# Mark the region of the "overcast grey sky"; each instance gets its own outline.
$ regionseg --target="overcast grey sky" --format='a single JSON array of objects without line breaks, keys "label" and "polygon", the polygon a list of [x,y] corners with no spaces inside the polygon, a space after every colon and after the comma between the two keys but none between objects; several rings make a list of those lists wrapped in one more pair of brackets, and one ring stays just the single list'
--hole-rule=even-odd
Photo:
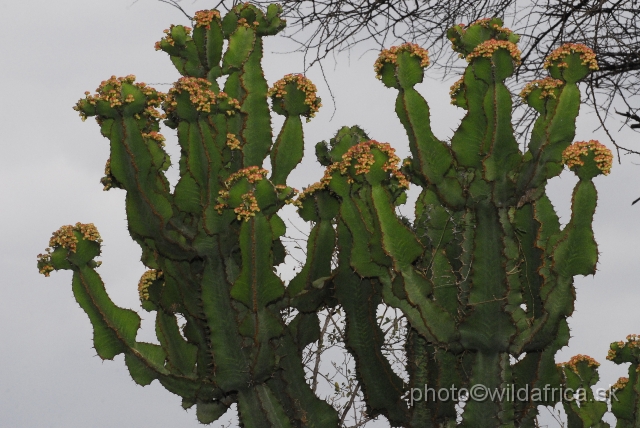
[{"label": "overcast grey sky", "polygon": [[[4,34],[0,48],[0,110],[0,245],[1,265],[0,303],[0,427],[32,427],[197,426],[194,411],[182,411],[179,399],[155,383],[144,388],[133,383],[121,358],[103,363],[93,350],[91,325],[71,293],[71,272],[55,272],[47,279],[37,273],[35,256],[45,248],[53,231],[66,224],[95,222],[104,240],[101,274],[116,305],[138,309],[137,281],[145,269],[139,261],[140,251],[127,234],[123,191],[102,192],[100,181],[108,154],[108,141],[101,137],[93,119],[83,123],[71,108],[86,90],[93,91],[104,78],[133,74],[146,83],[172,83],[178,76],[167,55],[152,48],[170,23],[188,23],[178,11],[153,0],[80,0],[4,0],[0,5],[0,26]],[[603,384],[612,383],[627,370],[605,361],[609,343],[640,332],[639,290],[640,256],[637,245],[640,240],[640,204],[632,207],[629,203],[640,195],[640,169],[631,158],[613,166],[612,175],[595,179],[600,195],[594,225],[600,256],[596,277],[577,278],[576,312],[570,320],[573,335],[569,347],[558,353],[558,361],[565,361],[577,353],[588,354],[600,361]],[[312,153],[315,142],[330,138],[340,126],[357,124],[365,128],[372,138],[392,143],[402,156],[407,154],[407,138],[393,111],[395,94],[375,79],[372,66],[377,54],[370,52],[361,57],[338,56],[338,65],[326,73],[338,101],[334,120],[328,91],[317,69],[307,74],[317,85],[326,105],[305,129],[307,156],[290,179],[298,189],[318,180],[322,173]],[[449,104],[448,89],[455,76],[447,83],[429,79],[418,88],[431,104],[435,134],[442,139],[449,138],[464,112]],[[265,75],[271,84],[288,72],[302,72],[302,56],[272,53],[292,48],[281,39],[270,37],[266,44]],[[549,192],[564,222],[568,220],[573,173],[566,173],[551,182]],[[606,137],[594,131],[595,116],[581,114],[577,141],[598,138],[607,145]],[[640,149],[640,135],[625,130],[616,135],[625,146]],[[212,2],[183,2],[189,12],[213,6]],[[141,310],[145,328],[153,327],[153,319]],[[148,330],[139,337],[148,340],[152,337]]]}]

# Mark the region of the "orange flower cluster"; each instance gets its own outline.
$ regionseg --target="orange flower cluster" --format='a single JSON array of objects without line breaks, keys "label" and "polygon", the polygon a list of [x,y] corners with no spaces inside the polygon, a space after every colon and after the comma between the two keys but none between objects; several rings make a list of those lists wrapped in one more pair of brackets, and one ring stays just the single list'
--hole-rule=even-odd
[{"label": "orange flower cluster", "polygon": [[287,93],[285,88],[287,84],[291,83],[295,84],[297,88],[305,94],[305,99],[304,104],[309,107],[309,114],[305,115],[307,118],[307,122],[316,115],[322,105],[319,98],[317,96],[317,87],[307,78],[301,74],[288,74],[276,82],[268,91],[268,96],[270,97],[282,99]]},{"label": "orange flower cluster", "polygon": [[600,364],[596,360],[589,356],[581,354],[578,354],[570,359],[568,362],[558,364],[559,367],[566,367],[570,368],[573,372],[578,373],[577,366],[579,363],[584,362],[590,367],[598,368]]},{"label": "orange flower cluster", "polygon": [[520,94],[522,99],[526,99],[532,91],[539,88],[543,90],[540,96],[540,99],[543,99],[547,97],[552,98],[556,98],[555,92],[552,90],[560,87],[564,85],[564,81],[550,77],[548,77],[539,80],[535,80],[526,84]]},{"label": "orange flower cluster", "polygon": [[[544,68],[547,69],[556,61],[562,61],[569,55],[573,53],[578,53],[582,61],[582,65],[586,65],[591,70],[598,70],[599,68],[597,62],[595,53],[585,45],[581,44],[568,43],[563,45],[555,50],[545,59]],[[566,62],[560,62],[558,65],[559,68],[565,68],[569,66]]]},{"label": "orange flower cluster", "polygon": [[81,104],[84,100],[91,105],[95,106],[98,101],[103,101],[108,102],[111,108],[115,108],[121,106],[125,103],[130,103],[134,101],[134,97],[131,93],[125,98],[122,93],[122,84],[134,84],[146,97],[145,101],[146,105],[145,111],[149,116],[156,117],[163,116],[155,108],[159,107],[161,103],[165,98],[165,94],[157,91],[143,82],[134,83],[136,78],[133,74],[123,77],[112,76],[108,79],[102,82],[96,90],[96,95],[91,95],[89,91],[85,91],[85,98],[80,100],[73,108],[78,111],[83,121],[88,117],[81,109]]},{"label": "orange flower cluster", "polygon": [[498,49],[504,49],[508,51],[514,62],[518,65],[521,63],[521,54],[519,49],[516,44],[507,41],[501,40],[490,39],[478,45],[466,58],[467,62],[471,62],[473,59],[481,57],[491,58]]},{"label": "orange flower cluster", "polygon": [[213,9],[211,10],[203,10],[195,12],[194,19],[196,23],[196,28],[203,27],[209,31],[211,22],[215,19],[221,19],[221,16],[218,10]]},{"label": "orange flower cluster", "polygon": [[584,162],[580,157],[588,155],[591,150],[595,155],[594,159],[598,168],[605,175],[609,174],[612,166],[613,156],[611,152],[607,147],[595,140],[591,140],[587,142],[578,142],[574,143],[565,149],[562,154],[562,161],[570,169],[575,166],[583,166]]},{"label": "orange flower cluster", "polygon": [[394,46],[389,49],[383,49],[374,64],[374,70],[378,79],[381,79],[381,71],[385,63],[397,64],[397,55],[403,52],[408,52],[412,56],[418,57],[421,61],[420,65],[424,68],[429,66],[430,62],[427,50],[414,43],[405,43],[399,46]]},{"label": "orange flower cluster", "polygon": [[148,288],[152,285],[154,280],[162,279],[163,275],[162,271],[153,269],[151,269],[144,272],[139,281],[138,288],[140,299],[144,301],[149,299],[149,295]]}]

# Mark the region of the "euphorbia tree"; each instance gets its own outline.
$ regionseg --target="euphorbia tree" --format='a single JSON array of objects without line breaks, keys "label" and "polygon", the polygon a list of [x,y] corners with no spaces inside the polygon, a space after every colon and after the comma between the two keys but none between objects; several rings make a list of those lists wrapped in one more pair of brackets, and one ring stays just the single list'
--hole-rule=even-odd
[{"label": "euphorbia tree", "polygon": [[[582,45],[563,45],[546,62],[551,77],[526,85],[521,97],[540,114],[526,152],[521,153],[511,126],[511,95],[504,84],[519,60],[518,39],[496,18],[450,29],[453,48],[470,62],[461,80],[452,87],[452,103],[468,111],[450,143],[438,140],[430,130],[428,104],[415,89],[429,63],[427,51],[409,43],[383,51],[374,67],[383,84],[398,91],[396,111],[409,137],[411,157],[401,162],[390,145],[372,140],[359,128],[342,128],[330,142],[316,145],[317,160],[327,168],[323,178],[298,196],[286,179],[303,157],[302,117],[313,118],[321,104],[314,85],[302,75],[287,75],[269,90],[261,69],[263,37],[276,34],[285,26],[278,5],[263,11],[245,3],[222,17],[215,9],[195,14],[195,29],[173,25],[155,48],[167,53],[182,76],[166,96],[129,76],[107,80],[75,105],[83,119],[93,115],[112,146],[102,185],[125,190],[129,232],[142,249],[142,261],[148,268],[138,286],[143,309],[156,313],[157,345],[135,341],[141,318],[134,312],[113,305],[97,272],[101,238],[93,225],[80,223],[57,230],[37,265],[44,275],[59,269],[72,269],[74,295],[93,323],[95,349],[104,360],[122,353],[133,379],[142,386],[156,380],[183,399],[184,408],[196,404],[198,419],[205,424],[216,420],[236,401],[243,426],[338,426],[338,412],[314,394],[306,382],[300,353],[319,337],[318,310],[340,304],[346,315],[345,344],[354,357],[369,416],[383,415],[395,426],[419,427],[456,425],[458,397],[427,397],[407,403],[407,395],[426,388],[542,389],[594,384],[593,362],[585,357],[557,367],[554,354],[569,342],[567,319],[574,310],[573,276],[594,274],[597,252],[591,225],[597,201],[593,177],[610,172],[612,154],[596,141],[572,143],[580,101],[577,83],[598,65],[592,52]],[[538,405],[554,405],[561,397],[531,395],[468,401],[461,418],[464,427],[534,426]],[[302,219],[312,223],[304,268],[287,285],[273,272],[287,254],[281,240],[286,229],[278,210],[293,201]],[[406,340],[408,383],[395,374],[383,353],[384,335],[375,318],[382,303],[400,310],[409,322]],[[544,190],[549,179],[560,174],[564,163],[578,175],[570,222],[563,228]],[[622,420],[637,423],[635,335],[627,344],[613,344],[613,361],[634,363],[630,381],[617,383],[625,398],[612,409]],[[164,174],[170,163],[159,128],[160,122],[178,131],[180,179],[173,191]],[[602,404],[565,403],[571,425],[587,426],[603,417]],[[422,187],[412,222],[395,214],[410,184]],[[268,98],[274,111],[287,117],[278,137],[273,141]],[[281,311],[296,308],[296,318],[287,324]],[[268,155],[272,166],[271,174],[261,166]]]}]

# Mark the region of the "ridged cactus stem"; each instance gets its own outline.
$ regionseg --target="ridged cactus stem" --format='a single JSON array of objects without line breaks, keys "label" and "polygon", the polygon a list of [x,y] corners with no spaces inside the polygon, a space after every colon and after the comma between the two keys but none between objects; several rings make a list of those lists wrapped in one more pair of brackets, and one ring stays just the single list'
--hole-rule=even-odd
[{"label": "ridged cactus stem", "polygon": [[375,280],[362,278],[354,272],[349,265],[349,249],[353,248],[351,235],[344,223],[338,223],[338,246],[340,250],[339,263],[342,267],[333,280],[338,285],[335,296],[345,312],[346,318],[345,334],[347,346],[355,358],[357,373],[369,408],[368,413],[371,417],[383,413],[394,427],[406,423],[408,415],[402,398],[404,391],[402,380],[393,371],[390,364],[383,354],[384,334],[377,322],[378,305],[382,303],[380,284]]},{"label": "ridged cactus stem", "polygon": [[270,179],[277,184],[286,184],[286,179],[289,174],[302,159],[303,155],[303,148],[302,144],[303,139],[302,128],[302,122],[300,116],[286,117],[281,131],[271,152],[272,174]]},{"label": "ridged cactus stem", "polygon": [[261,166],[272,145],[271,117],[266,99],[268,86],[261,67],[263,53],[262,38],[257,36],[252,52],[243,66],[243,70],[240,79],[242,87],[246,94],[242,102],[242,110],[246,115],[246,119],[243,125],[242,134],[245,144],[243,151],[245,168],[251,166]]},{"label": "ridged cactus stem", "polygon": [[444,143],[435,137],[430,126],[430,113],[426,100],[412,87],[423,81],[423,68],[429,65],[427,51],[414,44],[407,43],[397,47],[383,51],[374,67],[378,77],[386,86],[398,89],[399,93],[396,100],[396,112],[406,130],[409,140],[409,145],[413,158],[413,170],[421,177],[424,184],[429,183],[434,184],[448,205],[460,207],[464,202],[461,187],[455,177],[445,177],[450,170],[453,160],[450,148]]}]

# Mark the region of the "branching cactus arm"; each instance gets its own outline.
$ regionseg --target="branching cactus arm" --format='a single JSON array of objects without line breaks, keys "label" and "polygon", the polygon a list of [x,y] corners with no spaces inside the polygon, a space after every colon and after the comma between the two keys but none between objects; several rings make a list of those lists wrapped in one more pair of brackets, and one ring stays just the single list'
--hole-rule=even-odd
[{"label": "branching cactus arm", "polygon": [[[422,80],[422,70],[428,63],[427,52],[410,43],[384,51],[376,63],[376,72],[384,84],[399,91],[396,111],[407,132],[412,155],[399,171],[388,147],[374,141],[354,141],[348,146],[320,144],[316,149],[321,164],[328,166],[324,178],[309,192],[328,191],[339,201],[338,236],[340,254],[338,271],[354,274],[362,281],[376,277],[383,302],[403,311],[412,328],[407,341],[409,360],[411,384],[428,381],[432,385],[470,388],[478,384],[493,391],[511,387],[559,387],[561,383],[553,355],[569,341],[567,318],[574,310],[573,276],[594,273],[597,251],[591,228],[596,198],[591,178],[609,172],[611,155],[596,142],[570,144],[574,134],[579,102],[576,82],[596,66],[587,48],[567,44],[549,57],[550,80],[528,86],[524,95],[542,114],[528,153],[520,153],[511,124],[511,99],[503,80],[512,75],[519,60],[518,38],[497,19],[486,19],[450,30],[454,48],[470,63],[462,78],[452,89],[453,103],[468,111],[450,145],[437,140],[430,129],[428,104],[412,87]],[[558,398],[537,396],[521,400],[468,401],[463,414],[462,426],[533,425],[539,404],[557,404]],[[545,192],[546,180],[560,173],[563,163],[581,177],[574,193],[572,221],[563,229]],[[456,418],[450,402],[435,402],[408,409],[406,426],[428,419],[434,426],[449,423]],[[409,181],[424,188],[416,205],[416,222],[412,227],[397,218],[394,205],[402,202],[402,191]],[[347,279],[333,276],[337,297],[349,288]],[[362,302],[354,307],[365,307],[372,297],[352,296]],[[362,380],[367,378],[362,362],[357,368]],[[370,381],[363,381],[364,389],[375,390]],[[429,357],[421,359],[416,350],[428,353]],[[360,352],[350,347],[358,362]],[[378,379],[377,387],[388,381]]]},{"label": "branching cactus arm", "polygon": [[[314,260],[294,297],[274,272],[285,256],[281,239],[287,228],[277,213],[296,193],[286,185],[287,176],[300,161],[303,147],[301,116],[311,117],[320,106],[313,84],[300,75],[284,93],[278,85],[271,92],[283,104],[274,109],[289,116],[274,149],[274,174],[271,181],[260,167],[273,147],[267,86],[261,67],[263,37],[277,33],[284,26],[279,7],[273,5],[264,12],[248,4],[239,5],[222,18],[216,10],[196,12],[194,29],[173,25],[155,48],[167,53],[182,76],[166,96],[134,80],[133,76],[109,79],[101,84],[96,95],[88,95],[75,106],[83,118],[95,116],[111,145],[111,156],[106,169],[105,188],[124,188],[127,192],[127,214],[131,235],[143,248],[143,262],[149,269],[140,280],[139,289],[143,309],[156,313],[156,332],[160,346],[134,341],[141,320],[134,311],[117,308],[108,298],[92,259],[99,254],[99,237],[92,225],[65,226],[49,242],[53,249],[39,257],[39,270],[47,276],[52,270],[67,269],[74,271],[74,294],[94,325],[94,342],[100,356],[109,359],[122,352],[133,379],[144,386],[157,378],[168,390],[182,396],[185,409],[196,404],[198,421],[209,424],[219,418],[233,403],[237,403],[241,422],[248,427],[296,426],[335,427],[338,423],[337,412],[313,393],[306,381],[300,356],[303,348],[318,337],[316,308],[327,302],[329,286],[314,293],[315,274],[328,277],[335,239],[331,222],[338,208],[321,207],[317,243],[328,258]],[[170,164],[158,126],[161,119],[171,128],[176,129],[181,150],[179,180],[173,192],[163,174]],[[296,300],[308,310],[287,326],[280,310]],[[216,79],[228,76],[224,93]],[[224,39],[229,46],[223,53]]]}]

